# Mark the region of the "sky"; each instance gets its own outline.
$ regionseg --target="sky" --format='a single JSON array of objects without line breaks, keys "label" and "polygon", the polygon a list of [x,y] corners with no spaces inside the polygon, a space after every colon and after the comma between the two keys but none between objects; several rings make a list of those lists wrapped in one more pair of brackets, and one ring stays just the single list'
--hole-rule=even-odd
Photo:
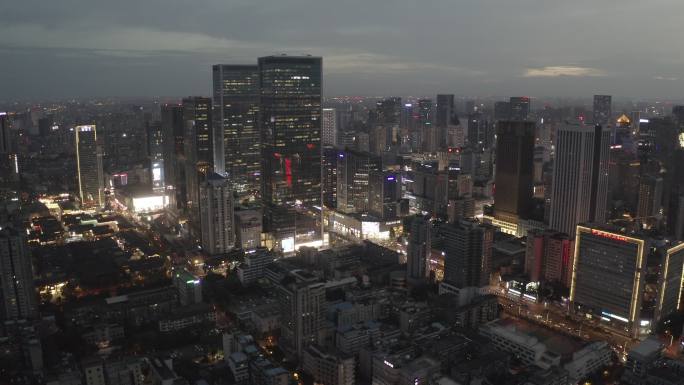
[{"label": "sky", "polygon": [[275,54],[309,54],[323,57],[325,96],[358,95],[431,95],[450,92],[461,96],[503,96],[514,95],[576,97],[607,94],[623,97],[680,99],[684,90],[684,0],[229,0],[6,0],[0,9],[0,100],[63,98],[210,95],[211,64],[255,63],[257,57]]}]

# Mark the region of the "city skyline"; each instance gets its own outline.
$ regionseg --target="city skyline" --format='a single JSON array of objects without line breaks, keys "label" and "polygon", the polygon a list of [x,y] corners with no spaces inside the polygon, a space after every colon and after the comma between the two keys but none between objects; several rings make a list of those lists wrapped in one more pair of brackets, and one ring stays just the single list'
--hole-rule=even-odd
[{"label": "city skyline", "polygon": [[[212,75],[205,70],[215,63],[241,64],[254,57],[283,53],[323,56],[326,81],[324,95],[428,94],[450,92],[465,95],[514,95],[575,97],[597,92],[622,97],[651,97],[676,98],[684,80],[681,58],[676,54],[681,28],[676,17],[684,10],[684,3],[668,0],[645,3],[634,1],[581,2],[551,4],[529,1],[512,3],[498,0],[471,4],[463,2],[431,1],[420,6],[402,1],[389,8],[381,4],[291,1],[275,4],[255,3],[203,3],[177,14],[161,9],[156,3],[103,5],[35,4],[31,1],[11,4],[1,17],[0,33],[0,80],[4,85],[0,98],[4,100],[30,98],[40,94],[50,98],[115,96],[122,97],[209,95]],[[649,15],[658,17],[658,22],[647,28],[624,28],[624,25],[639,25]],[[164,3],[165,8],[172,9],[174,4]]]}]

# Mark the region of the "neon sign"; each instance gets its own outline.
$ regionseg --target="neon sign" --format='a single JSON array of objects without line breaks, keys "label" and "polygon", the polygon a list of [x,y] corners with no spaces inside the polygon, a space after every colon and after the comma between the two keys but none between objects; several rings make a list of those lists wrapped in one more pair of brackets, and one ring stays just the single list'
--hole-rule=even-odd
[{"label": "neon sign", "polygon": [[614,240],[622,241],[623,242],[627,242],[628,240],[626,237],[621,235],[609,232],[593,229],[592,228],[591,233],[591,234],[595,235]]}]

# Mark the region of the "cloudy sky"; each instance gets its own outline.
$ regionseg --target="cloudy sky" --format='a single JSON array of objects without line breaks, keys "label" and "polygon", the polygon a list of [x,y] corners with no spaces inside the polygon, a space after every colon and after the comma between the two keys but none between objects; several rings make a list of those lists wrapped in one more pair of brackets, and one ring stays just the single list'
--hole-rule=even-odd
[{"label": "cloudy sky", "polygon": [[442,91],[465,96],[516,95],[576,97],[602,93],[628,97],[680,98],[684,93],[684,0],[236,0],[4,0],[0,15],[0,100],[104,96],[173,96],[210,94],[210,65],[216,63],[253,63],[258,56],[280,53],[306,53],[323,57],[325,95],[431,95]]}]

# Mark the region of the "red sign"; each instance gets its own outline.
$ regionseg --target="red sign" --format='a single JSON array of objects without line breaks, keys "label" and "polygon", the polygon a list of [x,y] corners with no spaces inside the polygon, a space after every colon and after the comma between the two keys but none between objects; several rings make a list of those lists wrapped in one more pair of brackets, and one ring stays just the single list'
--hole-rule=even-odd
[{"label": "red sign", "polygon": [[602,237],[625,242],[628,240],[626,237],[618,234],[608,232],[594,229],[592,229],[591,232],[594,235],[600,236]]}]

